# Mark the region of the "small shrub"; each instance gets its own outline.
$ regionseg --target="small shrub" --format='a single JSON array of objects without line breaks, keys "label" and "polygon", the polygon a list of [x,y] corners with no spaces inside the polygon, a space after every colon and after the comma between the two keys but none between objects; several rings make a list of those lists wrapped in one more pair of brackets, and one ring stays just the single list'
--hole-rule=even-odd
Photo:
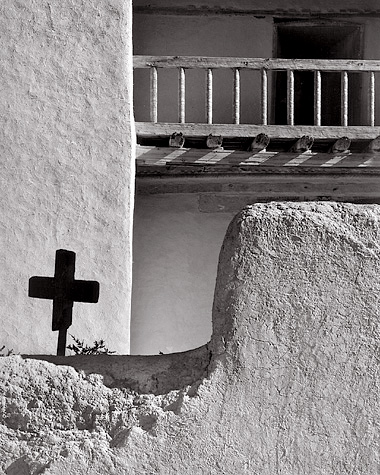
[{"label": "small shrub", "polygon": [[15,354],[13,350],[14,349],[6,349],[5,345],[3,345],[0,349],[0,357],[10,356]]},{"label": "small shrub", "polygon": [[108,355],[116,353],[114,351],[110,351],[105,345],[104,340],[94,341],[93,347],[84,343],[84,340],[80,340],[72,335],[69,336],[74,340],[74,344],[68,345],[67,348],[72,351],[77,355],[99,355],[104,354]]}]

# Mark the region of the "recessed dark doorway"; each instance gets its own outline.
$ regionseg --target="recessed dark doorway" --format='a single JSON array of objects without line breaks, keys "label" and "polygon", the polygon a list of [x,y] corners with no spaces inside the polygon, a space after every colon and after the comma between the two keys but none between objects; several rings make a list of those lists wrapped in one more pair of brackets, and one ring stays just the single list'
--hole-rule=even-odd
[{"label": "recessed dark doorway", "polygon": [[[275,54],[277,58],[300,59],[362,59],[362,27],[354,24],[297,22],[282,22],[275,25],[276,31]],[[295,125],[314,125],[314,72],[305,72],[295,72],[294,78],[295,96]],[[341,73],[322,73],[322,100],[321,115],[322,125],[340,125],[341,115]],[[275,79],[275,124],[286,124],[287,114],[287,87],[286,72],[277,72]],[[360,104],[361,74],[352,72],[349,76],[349,125],[356,125],[360,123]]]}]

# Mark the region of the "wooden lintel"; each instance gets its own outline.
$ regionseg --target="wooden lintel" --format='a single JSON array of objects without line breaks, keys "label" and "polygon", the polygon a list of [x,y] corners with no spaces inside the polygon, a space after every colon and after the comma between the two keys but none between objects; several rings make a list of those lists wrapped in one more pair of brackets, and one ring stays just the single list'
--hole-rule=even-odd
[{"label": "wooden lintel", "polygon": [[214,135],[220,135],[225,138],[232,137],[254,137],[261,133],[268,135],[271,139],[297,139],[305,135],[311,136],[316,140],[336,140],[344,136],[352,140],[356,139],[365,140],[373,140],[380,136],[380,126],[307,126],[267,125],[233,124],[211,124],[189,123],[182,124],[174,123],[164,123],[136,122],[136,132],[139,137],[167,137],[171,136],[174,130],[181,131],[187,137],[206,137],[211,134]]},{"label": "wooden lintel", "polygon": [[[203,212],[228,210],[227,202],[237,202],[240,209],[246,204],[259,201],[282,200],[331,200],[370,203],[380,203],[380,192],[378,184],[379,173],[371,175],[365,174],[358,175],[336,174],[331,173],[287,174],[225,175],[214,175],[201,178],[192,176],[171,176],[137,177],[136,182],[137,195],[146,195],[180,193],[197,193],[200,198],[200,204]],[[216,194],[223,201],[227,201],[226,207],[213,206]],[[212,209],[205,209],[211,205]]]}]

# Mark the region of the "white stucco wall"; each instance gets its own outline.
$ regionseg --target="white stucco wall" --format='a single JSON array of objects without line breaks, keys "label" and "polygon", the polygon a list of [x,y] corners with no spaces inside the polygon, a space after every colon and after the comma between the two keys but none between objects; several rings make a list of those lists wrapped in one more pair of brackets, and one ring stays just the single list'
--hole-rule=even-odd
[{"label": "white stucco wall", "polygon": [[98,304],[74,304],[73,323],[69,332],[86,341],[103,338],[113,350],[126,354],[129,349],[129,314],[131,279],[131,209],[133,205],[133,127],[131,115],[131,6],[129,0],[100,0],[93,2],[82,0],[29,0],[25,2],[3,0],[0,5],[0,54],[1,58],[0,87],[0,143],[1,147],[0,176],[2,191],[0,218],[0,292],[2,329],[0,343],[21,353],[55,353],[57,334],[51,331],[51,301],[28,298],[28,280],[32,275],[53,276],[55,252],[59,247],[77,252],[76,278],[100,281],[100,298]]}]

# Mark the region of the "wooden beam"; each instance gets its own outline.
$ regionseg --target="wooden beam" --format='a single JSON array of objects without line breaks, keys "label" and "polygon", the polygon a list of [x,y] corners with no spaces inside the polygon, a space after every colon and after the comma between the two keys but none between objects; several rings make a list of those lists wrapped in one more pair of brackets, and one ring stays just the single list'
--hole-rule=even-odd
[{"label": "wooden beam", "polygon": [[331,149],[332,154],[333,153],[347,153],[351,144],[351,140],[347,137],[346,136],[339,138],[333,145]]},{"label": "wooden beam", "polygon": [[197,6],[189,2],[183,5],[164,5],[162,3],[140,2],[133,2],[133,12],[138,14],[169,15],[201,16],[216,15],[234,15],[263,17],[267,16],[271,17],[294,18],[295,14],[299,18],[303,19],[302,25],[309,26],[309,22],[310,18],[319,20],[323,18],[331,20],[331,16],[343,18],[352,18],[353,15],[372,18],[380,16],[380,8],[353,8],[347,9],[346,3],[340,8],[331,2],[328,6],[333,8],[318,8],[318,6],[307,5],[311,8],[303,9],[294,9],[280,8],[276,6],[264,8],[262,3],[259,8],[255,2],[247,3],[239,8],[237,5],[221,5],[219,1],[217,5],[211,6],[206,4]]},{"label": "wooden beam", "polygon": [[270,139],[267,134],[261,133],[254,138],[249,148],[249,151],[261,151],[266,149],[270,142]]},{"label": "wooden beam", "polygon": [[180,133],[175,132],[175,133],[172,134],[169,139],[169,147],[180,148],[182,148],[183,147],[185,142],[185,138],[181,131]]},{"label": "wooden beam", "polygon": [[377,137],[373,140],[371,142],[368,147],[368,151],[371,153],[379,153],[380,151],[380,136],[378,137]]},{"label": "wooden beam", "polygon": [[214,149],[218,149],[222,148],[223,138],[221,135],[217,136],[210,134],[209,134],[206,140],[206,144],[207,148]]},{"label": "wooden beam", "polygon": [[254,137],[262,132],[273,139],[297,139],[304,135],[312,136],[315,140],[322,139],[338,139],[345,136],[352,140],[357,139],[369,140],[374,139],[380,135],[380,126],[351,126],[347,127],[337,126],[297,126],[275,125],[250,125],[242,124],[238,125],[230,124],[212,124],[188,123],[184,124],[172,123],[162,123],[136,122],[136,129],[137,135],[143,137],[169,137],[175,130],[180,131],[187,137],[206,137],[210,134],[215,135],[221,135],[224,137]]},{"label": "wooden beam", "polygon": [[311,149],[314,142],[314,138],[310,136],[306,135],[304,135],[296,141],[296,143],[291,147],[290,151],[294,153],[302,153],[310,150]]},{"label": "wooden beam", "polygon": [[133,59],[134,68],[149,68],[153,67],[162,68],[180,68],[207,69],[211,68],[218,69],[253,69],[282,70],[319,71],[356,71],[380,71],[380,60],[333,60],[311,59],[294,59],[272,58],[240,58],[218,57],[178,56],[149,56],[135,55]]},{"label": "wooden beam", "polygon": [[[234,202],[239,195],[243,202],[239,202],[239,209],[256,201],[273,200],[333,200],[357,202],[380,202],[380,190],[378,185],[379,173],[371,175],[358,175],[336,174],[333,169],[325,169],[323,174],[314,173],[304,174],[291,174],[281,175],[274,173],[266,173],[246,175],[215,175],[203,177],[195,176],[136,176],[136,187],[137,195],[144,195],[174,193],[197,193],[202,202],[202,211],[206,213],[207,197],[201,198],[201,193],[211,196],[215,193],[224,200],[229,200],[229,196]],[[223,211],[223,208],[216,209],[209,201],[210,211]]]},{"label": "wooden beam", "polygon": [[277,173],[301,173],[316,172],[320,173],[331,170],[335,173],[347,173],[356,175],[363,173],[380,173],[380,153],[356,153],[352,152],[332,154],[324,152],[302,153],[298,152],[294,153],[258,150],[254,151],[228,150],[222,148],[204,149],[185,148],[174,150],[168,147],[140,146],[136,147],[136,155],[137,175],[161,175],[172,174],[177,176],[184,175],[229,174],[241,174],[262,173],[264,169]]}]

